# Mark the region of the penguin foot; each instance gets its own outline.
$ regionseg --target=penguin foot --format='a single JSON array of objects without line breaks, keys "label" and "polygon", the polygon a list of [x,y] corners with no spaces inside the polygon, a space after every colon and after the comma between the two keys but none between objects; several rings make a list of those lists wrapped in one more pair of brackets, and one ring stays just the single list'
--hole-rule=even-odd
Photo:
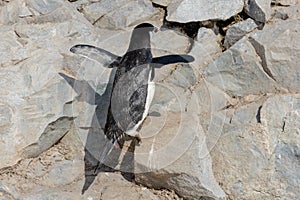
[{"label": "penguin foot", "polygon": [[142,139],[141,141],[141,136],[140,132],[136,131],[135,135],[133,136],[137,139],[138,143],[141,143]]},{"label": "penguin foot", "polygon": [[120,145],[117,140],[113,143],[113,144],[116,149],[120,149],[121,148]]}]

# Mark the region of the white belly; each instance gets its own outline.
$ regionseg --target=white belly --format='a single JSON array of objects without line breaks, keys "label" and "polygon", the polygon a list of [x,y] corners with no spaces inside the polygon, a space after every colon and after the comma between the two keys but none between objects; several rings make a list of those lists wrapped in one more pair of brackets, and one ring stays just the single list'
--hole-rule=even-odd
[{"label": "white belly", "polygon": [[155,90],[155,82],[151,81],[151,72],[149,75],[148,81],[147,96],[146,100],[145,109],[141,120],[131,129],[126,131],[126,135],[127,134],[131,136],[135,136],[137,130],[142,123],[145,119],[147,116],[149,112],[150,106],[154,96]]}]

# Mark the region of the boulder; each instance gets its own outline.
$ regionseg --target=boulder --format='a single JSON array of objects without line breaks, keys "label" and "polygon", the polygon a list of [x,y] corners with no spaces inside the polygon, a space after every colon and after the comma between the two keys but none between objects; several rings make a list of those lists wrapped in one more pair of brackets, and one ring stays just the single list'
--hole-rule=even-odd
[{"label": "boulder", "polygon": [[159,191],[150,190],[147,188],[138,186],[126,180],[121,174],[115,173],[105,173],[99,174],[90,189],[83,196],[80,193],[83,183],[84,169],[83,171],[82,152],[78,152],[77,147],[70,143],[70,139],[75,138],[76,134],[73,132],[69,132],[67,136],[69,140],[62,140],[62,142],[43,153],[36,158],[25,159],[21,161],[16,165],[5,170],[1,170],[0,189],[1,199],[22,199],[26,200],[35,199],[56,199],[60,200],[67,199],[96,199],[100,197],[104,199],[120,199],[124,198],[133,199],[146,199],[157,200],[164,196],[169,196],[171,198],[180,199],[177,195],[167,191],[162,197]]},{"label": "boulder", "polygon": [[194,60],[193,65],[194,66],[199,70],[205,67],[210,63],[214,61],[216,57],[218,57],[222,52],[221,45],[220,47],[221,41],[220,37],[213,32],[213,30],[207,28],[201,27],[198,31],[197,37],[195,41],[194,41],[191,49],[189,53],[191,55],[195,58],[195,62]]},{"label": "boulder", "polygon": [[[157,91],[153,103],[153,107],[163,114],[158,119],[148,118],[150,122],[146,122],[141,131],[143,138],[143,144],[135,148],[135,164],[134,169],[136,182],[144,184],[150,187],[159,188],[166,188],[174,191],[182,197],[189,199],[209,198],[216,199],[225,199],[225,194],[214,179],[211,169],[211,162],[209,152],[206,145],[205,138],[205,134],[198,117],[200,114],[200,99],[199,94],[195,91],[190,91],[183,89],[196,87],[197,79],[193,69],[188,70],[188,65],[179,66],[168,76],[157,83]],[[155,127],[154,129],[149,127]]]},{"label": "boulder", "polygon": [[34,0],[30,0],[28,1],[30,6],[31,7],[35,9],[35,10],[41,14],[47,14],[54,11],[55,10],[61,6],[61,5],[58,1],[54,0],[47,0],[40,2],[42,1]]},{"label": "boulder", "polygon": [[93,3],[87,5],[83,5],[82,11],[86,18],[94,25],[101,28],[112,29],[123,29],[129,26],[133,26],[145,21],[153,22],[157,22],[160,17],[161,19],[163,14],[157,9],[153,7],[150,1],[142,0],[143,1],[123,0],[120,1],[116,0],[113,1],[109,0],[104,0],[106,1],[101,1]]},{"label": "boulder", "polygon": [[[85,37],[93,32],[91,27],[85,19],[78,13],[66,8],[71,8],[67,2],[61,4],[67,16],[72,15],[75,20],[71,19],[62,23],[58,20],[55,24],[28,24],[18,23],[13,26],[1,26],[1,34],[4,38],[0,45],[0,53],[1,57],[0,62],[1,68],[2,86],[0,90],[1,96],[1,110],[6,111],[2,115],[0,125],[7,128],[1,130],[1,139],[0,146],[3,150],[1,154],[0,168],[11,166],[15,164],[22,158],[35,157],[51,147],[65,135],[70,129],[73,123],[74,111],[70,102],[73,102],[76,95],[69,85],[58,73],[65,70],[69,72],[67,59],[71,57],[69,50],[75,42],[70,40],[70,35],[75,34],[74,40],[78,39],[82,41],[95,41],[96,36]],[[76,69],[73,61],[68,65]],[[13,1],[5,5],[14,4]],[[36,16],[33,20],[40,17]]]},{"label": "boulder", "polygon": [[244,36],[254,30],[257,26],[254,20],[253,20],[249,18],[249,19],[237,23],[231,26],[226,32],[226,34],[224,42],[224,46],[227,48],[228,48],[234,44]]},{"label": "boulder", "polygon": [[166,19],[169,21],[184,23],[196,21],[219,20],[225,20],[237,14],[243,10],[244,2],[243,0],[220,0],[216,1],[210,0],[209,1],[205,0],[176,0],[168,5],[167,10],[167,15]]},{"label": "boulder", "polygon": [[233,198],[256,199],[272,199],[278,197],[285,199],[295,199],[299,194],[298,182],[299,176],[297,172],[300,168],[297,156],[299,155],[299,96],[281,95],[272,95],[268,96],[257,96],[256,99],[240,99],[240,104],[227,110],[231,113],[228,121],[223,128],[222,134],[216,146],[212,151],[213,167],[216,178],[220,183],[227,194]]},{"label": "boulder", "polygon": [[250,35],[250,41],[253,46],[258,54],[262,61],[262,66],[269,75],[272,76],[276,83],[288,90],[290,92],[300,92],[299,84],[300,86],[300,72],[298,66],[300,49],[298,44],[300,44],[300,37],[298,33],[300,28],[298,21],[291,19],[292,20],[279,21],[271,25],[266,26],[263,30],[258,31]]},{"label": "boulder", "polygon": [[214,62],[210,63],[207,67],[203,69],[203,75],[205,79],[212,84],[216,86],[232,97],[237,96],[244,96],[252,94],[261,94],[276,91],[276,87],[279,88],[276,82],[268,72],[262,67],[260,58],[257,54],[252,44],[245,38],[239,41],[230,48],[221,54]]},{"label": "boulder", "polygon": [[271,0],[248,0],[250,1],[246,1],[244,9],[247,14],[252,18],[257,21],[266,23],[270,19],[271,15]]},{"label": "boulder", "polygon": [[272,8],[275,10],[275,18],[276,16],[276,12],[282,13],[280,14],[283,15],[284,19],[283,17],[284,21],[286,19],[293,19],[298,20],[300,19],[299,12],[298,14],[300,7],[300,3],[297,3],[297,4],[286,7],[287,6],[276,6]]},{"label": "boulder", "polygon": [[172,54],[184,54],[188,53],[191,41],[190,38],[187,37],[177,31],[168,29],[164,30],[162,30],[158,32],[153,34],[151,38],[151,42],[152,52],[153,56],[155,57]]}]

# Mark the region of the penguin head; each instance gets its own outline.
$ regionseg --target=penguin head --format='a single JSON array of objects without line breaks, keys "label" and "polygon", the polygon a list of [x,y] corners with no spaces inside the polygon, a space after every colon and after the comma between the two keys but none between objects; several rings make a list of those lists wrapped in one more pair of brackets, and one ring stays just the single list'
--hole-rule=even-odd
[{"label": "penguin head", "polygon": [[134,30],[143,29],[144,29],[145,33],[146,32],[156,31],[156,29],[152,24],[148,23],[143,23],[141,24],[140,24],[136,26],[135,26]]},{"label": "penguin head", "polygon": [[152,25],[153,24],[147,23],[143,23],[136,26],[135,27],[132,33],[131,38],[129,49],[130,51],[134,50],[146,48],[150,48],[150,32],[157,31],[157,28]]}]

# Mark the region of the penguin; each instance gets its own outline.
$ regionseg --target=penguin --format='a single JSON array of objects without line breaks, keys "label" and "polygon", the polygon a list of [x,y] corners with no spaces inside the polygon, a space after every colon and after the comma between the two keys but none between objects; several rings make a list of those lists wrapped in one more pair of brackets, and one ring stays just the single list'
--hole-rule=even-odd
[{"label": "penguin", "polygon": [[118,56],[100,48],[89,45],[79,44],[74,46],[69,50],[72,52],[96,61],[110,68],[116,68],[115,76],[113,82],[112,89],[106,122],[104,129],[104,133],[109,140],[113,143],[116,148],[120,148],[120,141],[127,136],[135,138],[140,142],[141,140],[141,136],[138,130],[139,130],[148,113],[155,91],[155,84],[153,80],[155,75],[155,68],[159,68],[168,64],[181,62],[186,63],[194,61],[194,57],[187,55],[170,55],[153,58],[151,51],[150,38],[150,33],[158,30],[151,23],[142,23],[133,28],[128,48],[124,56]]},{"label": "penguin", "polygon": [[107,121],[105,128],[105,132],[109,139],[111,138],[115,146],[119,146],[118,140],[125,136],[124,134],[135,137],[140,141],[141,140],[141,136],[138,130],[148,113],[152,99],[153,99],[155,89],[155,85],[153,81],[154,73],[154,69],[151,65],[152,60],[152,56],[150,44],[150,32],[154,31],[155,29],[153,25],[148,23],[144,23],[135,27],[132,33],[130,43],[127,51],[120,61],[114,78],[111,102],[109,109]]}]

